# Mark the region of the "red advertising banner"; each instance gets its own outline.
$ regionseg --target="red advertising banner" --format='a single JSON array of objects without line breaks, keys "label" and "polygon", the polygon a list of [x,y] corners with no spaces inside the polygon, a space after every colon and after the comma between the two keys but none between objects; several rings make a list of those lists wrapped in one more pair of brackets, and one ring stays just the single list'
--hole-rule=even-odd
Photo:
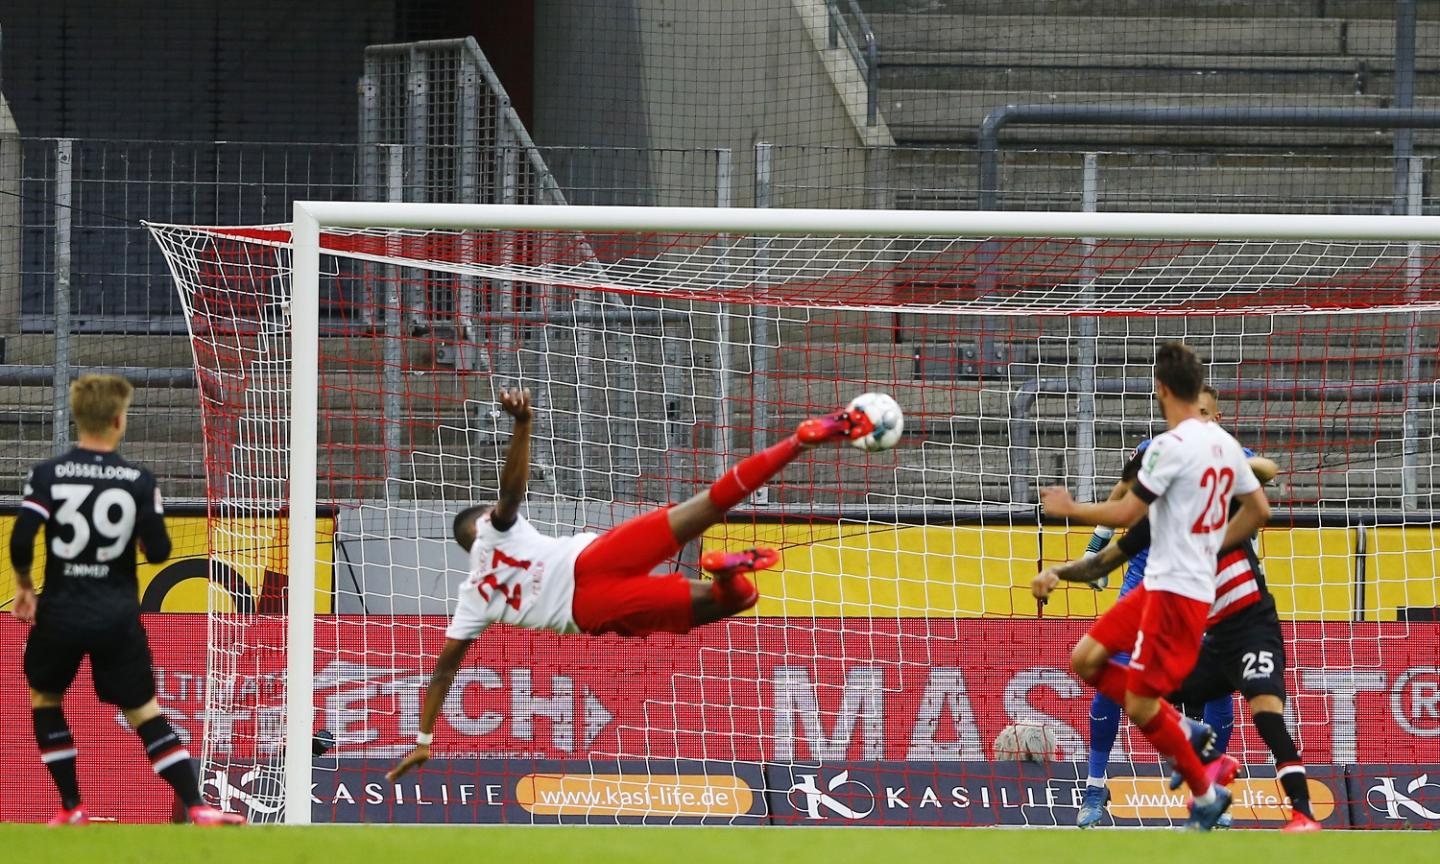
[{"label": "red advertising banner", "polygon": [[[1062,760],[1084,759],[1085,716],[1092,693],[1067,673],[1068,648],[1085,631],[1085,621],[892,619],[741,619],[688,634],[636,640],[567,636],[493,628],[475,645],[436,730],[437,757],[515,760],[521,774],[526,760],[627,759],[635,758],[784,763],[983,762],[998,731],[1013,722],[1045,722],[1056,730]],[[1440,624],[1426,623],[1361,624],[1303,623],[1287,627],[1292,713],[1306,760],[1313,764],[1368,762],[1440,763]],[[442,617],[375,618],[326,616],[316,624],[316,722],[336,735],[333,758],[387,762],[409,748],[432,658],[444,639]],[[168,820],[172,802],[117,712],[99,704],[83,671],[65,705],[79,749],[82,787],[93,814],[131,821]],[[0,762],[0,821],[47,819],[57,802],[33,743],[20,661],[26,628],[7,616],[1,623],[0,736],[12,758]],[[162,703],[176,724],[198,734],[204,707],[206,622],[194,615],[147,615]],[[236,673],[225,680],[239,704],[261,707],[211,716],[213,755],[236,765],[256,763],[255,726],[275,720],[282,696],[283,653],[258,649],[239,652]],[[283,646],[283,622],[274,619],[226,629],[243,646]],[[1267,764],[1270,757],[1241,713],[1231,750],[1248,763]],[[1113,759],[1154,761],[1143,741],[1124,730]]]}]

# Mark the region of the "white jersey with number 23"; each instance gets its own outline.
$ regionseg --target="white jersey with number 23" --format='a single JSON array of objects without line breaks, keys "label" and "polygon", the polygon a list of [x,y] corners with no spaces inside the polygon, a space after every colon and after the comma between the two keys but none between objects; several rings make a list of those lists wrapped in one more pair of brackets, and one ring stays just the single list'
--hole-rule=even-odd
[{"label": "white jersey with number 23", "polygon": [[491,623],[501,623],[531,629],[570,633],[580,632],[573,619],[574,565],[581,551],[597,538],[595,534],[584,533],[555,538],[541,534],[522,516],[517,516],[515,524],[505,531],[496,530],[488,513],[476,519],[476,539],[470,551],[470,575],[461,588],[459,601],[445,636],[452,639],[474,639]]},{"label": "white jersey with number 23", "polygon": [[1228,522],[1231,499],[1261,488],[1236,439],[1218,425],[1191,418],[1153,440],[1147,449],[1133,490],[1150,504],[1151,546],[1144,578],[1145,590],[1169,592],[1208,603],[1214,602],[1216,587],[1216,561]]}]

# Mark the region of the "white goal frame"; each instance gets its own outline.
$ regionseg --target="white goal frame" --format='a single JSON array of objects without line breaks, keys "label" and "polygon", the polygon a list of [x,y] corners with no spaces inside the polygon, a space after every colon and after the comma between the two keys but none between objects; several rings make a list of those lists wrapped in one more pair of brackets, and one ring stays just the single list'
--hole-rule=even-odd
[{"label": "white goal frame", "polygon": [[293,206],[293,250],[290,310],[292,349],[291,386],[289,516],[285,774],[285,823],[308,824],[311,820],[312,745],[314,712],[315,544],[317,491],[320,257],[321,231],[330,228],[521,230],[802,235],[1092,239],[1221,240],[1440,242],[1440,216],[1421,216],[960,211],[927,211],[382,203],[297,201]]}]

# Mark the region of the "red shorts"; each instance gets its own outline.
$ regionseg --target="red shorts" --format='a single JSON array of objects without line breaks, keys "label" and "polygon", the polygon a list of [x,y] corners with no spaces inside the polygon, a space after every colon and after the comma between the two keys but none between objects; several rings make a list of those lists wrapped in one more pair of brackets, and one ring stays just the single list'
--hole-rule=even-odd
[{"label": "red shorts", "polygon": [[581,552],[575,564],[575,589],[571,614],[581,631],[592,634],[615,633],[624,636],[643,636],[655,632],[686,633],[694,626],[690,582],[679,572],[652,576],[653,569],[679,552],[680,548],[669,525],[667,507],[628,520],[603,533]]},{"label": "red shorts", "polygon": [[1143,584],[1135,588],[1095,622],[1087,634],[1103,646],[1111,656],[1129,651],[1130,658],[1126,689],[1141,696],[1164,697],[1177,690],[1197,661],[1211,604],[1165,591],[1146,591]]}]

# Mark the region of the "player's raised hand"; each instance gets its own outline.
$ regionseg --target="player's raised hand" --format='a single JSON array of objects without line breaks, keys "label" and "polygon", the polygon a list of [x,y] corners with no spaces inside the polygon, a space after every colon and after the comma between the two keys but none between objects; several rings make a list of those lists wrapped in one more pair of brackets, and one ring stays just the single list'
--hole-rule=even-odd
[{"label": "player's raised hand", "polygon": [[393,768],[386,774],[386,778],[392,783],[398,780],[412,769],[421,765],[430,758],[430,745],[417,744],[413,750],[408,754]]},{"label": "player's raised hand", "polygon": [[1041,505],[1046,515],[1058,517],[1065,517],[1073,514],[1075,501],[1066,487],[1047,487],[1041,491],[1040,496]]},{"label": "player's raised hand", "polygon": [[34,623],[37,605],[37,598],[34,589],[17,588],[12,607],[12,612],[16,618],[25,623]]},{"label": "player's raised hand", "polygon": [[1032,579],[1032,593],[1035,598],[1043,603],[1048,600],[1049,595],[1053,592],[1060,580],[1053,568],[1047,568]]},{"label": "player's raised hand", "polygon": [[531,395],[528,388],[513,388],[506,390],[502,390],[499,395],[498,400],[503,410],[520,422],[528,421],[532,418],[531,401]]}]

